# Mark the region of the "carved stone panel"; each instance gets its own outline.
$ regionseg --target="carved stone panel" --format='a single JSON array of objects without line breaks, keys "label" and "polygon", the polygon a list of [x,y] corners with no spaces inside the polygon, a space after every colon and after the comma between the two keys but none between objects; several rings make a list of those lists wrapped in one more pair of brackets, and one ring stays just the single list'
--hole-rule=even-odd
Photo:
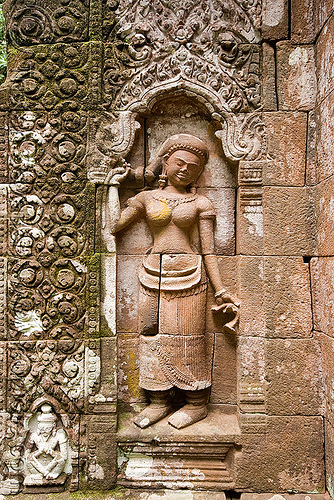
[{"label": "carved stone panel", "polygon": [[[308,259],[314,255],[316,240],[313,210],[314,189],[305,187],[306,146],[316,150],[316,143],[307,143],[308,111],[316,98],[304,89],[303,100],[309,104],[296,111],[295,100],[276,90],[276,67],[281,91],[295,88],[294,74],[305,75],[302,65],[305,49],[277,39],[288,35],[287,2],[252,0],[101,0],[6,0],[4,7],[7,29],[8,69],[6,82],[0,86],[0,496],[23,491],[34,494],[80,489],[142,488],[137,496],[150,495],[145,488],[182,489],[184,494],[204,499],[205,489],[224,499],[224,491],[323,491],[323,466],[320,350],[314,347]],[[302,401],[303,384],[297,376],[288,378],[291,346],[306,342],[313,356],[307,376],[308,404]],[[280,375],[292,384],[289,399],[280,389]],[[285,436],[286,421],[298,436],[292,445]],[[288,83],[284,81],[282,61],[291,66]],[[314,77],[313,58],[308,58],[309,73]],[[266,40],[278,41],[278,54]],[[292,374],[300,372],[296,354]],[[276,435],[283,436],[284,445],[277,444]],[[304,427],[298,439],[300,418]],[[294,260],[301,265],[297,276]],[[307,52],[314,54],[308,39]]]},{"label": "carved stone panel", "polygon": [[28,4],[23,0],[15,1],[6,2],[6,13],[9,19],[7,30],[7,35],[11,44],[15,46],[29,46],[34,44],[82,41],[86,40],[88,36],[88,24],[89,2],[86,0],[77,0],[69,2],[62,0],[56,8],[52,1],[39,1]]}]

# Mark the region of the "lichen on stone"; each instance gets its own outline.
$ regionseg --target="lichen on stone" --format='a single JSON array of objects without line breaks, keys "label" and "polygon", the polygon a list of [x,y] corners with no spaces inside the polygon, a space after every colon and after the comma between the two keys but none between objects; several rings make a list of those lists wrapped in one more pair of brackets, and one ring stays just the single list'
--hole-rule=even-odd
[{"label": "lichen on stone", "polygon": [[7,70],[7,50],[5,38],[5,21],[3,13],[3,7],[2,9],[3,0],[2,0],[0,6],[0,84],[1,84],[5,81]]}]

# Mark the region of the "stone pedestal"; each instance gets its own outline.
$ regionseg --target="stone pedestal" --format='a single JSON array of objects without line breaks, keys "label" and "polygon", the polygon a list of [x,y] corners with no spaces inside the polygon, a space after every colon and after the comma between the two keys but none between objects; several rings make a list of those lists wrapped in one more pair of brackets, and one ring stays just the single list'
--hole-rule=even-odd
[{"label": "stone pedestal", "polygon": [[119,424],[120,429],[117,436],[118,444],[118,456],[119,470],[118,483],[124,486],[155,488],[169,488],[173,489],[182,488],[212,490],[232,490],[235,485],[235,466],[236,456],[240,450],[240,439],[241,435],[236,413],[231,412],[235,409],[226,407],[225,411],[221,410],[220,405],[209,405],[209,414],[205,419],[182,430],[175,429],[168,424],[168,417],[146,429],[140,429],[132,421],[134,415],[130,413],[121,414]]}]

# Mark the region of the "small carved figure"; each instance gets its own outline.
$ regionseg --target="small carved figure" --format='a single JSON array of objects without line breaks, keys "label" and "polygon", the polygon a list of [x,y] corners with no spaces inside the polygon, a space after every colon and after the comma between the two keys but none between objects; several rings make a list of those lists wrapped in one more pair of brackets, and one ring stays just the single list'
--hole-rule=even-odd
[{"label": "small carved figure", "polygon": [[[24,482],[25,485],[36,485],[43,484],[59,479],[62,473],[69,474],[71,473],[68,439],[66,432],[62,429],[56,429],[57,416],[52,411],[52,407],[45,403],[41,408],[41,412],[37,417],[37,429],[31,432],[25,447],[25,464],[26,476]],[[66,479],[66,476],[64,476],[63,483]]]},{"label": "small carved figure", "polygon": [[22,474],[23,470],[21,454],[20,455],[19,444],[18,447],[9,448],[3,453],[2,458],[3,470],[4,474],[0,476],[1,477],[0,484],[0,495],[14,495],[19,493],[22,481]]},{"label": "small carved figure", "polygon": [[[238,300],[228,293],[223,285],[214,248],[213,227],[215,216],[213,205],[209,199],[196,193],[192,185],[200,176],[209,157],[208,148],[202,140],[189,134],[177,134],[166,140],[160,150],[157,158],[148,168],[151,173],[163,168],[159,180],[159,189],[145,190],[128,200],[128,207],[120,214],[117,190],[120,182],[128,175],[129,166],[114,168],[109,175],[108,184],[109,228],[112,233],[116,233],[140,218],[145,218],[152,233],[154,242],[144,259],[139,274],[140,285],[139,312],[140,350],[139,355],[140,387],[147,391],[151,403],[133,421],[141,428],[147,427],[173,412],[172,390],[176,387],[184,392],[186,404],[168,418],[169,424],[180,429],[196,422],[206,417],[209,388],[211,384],[211,372],[212,356],[206,353],[205,327],[207,275],[214,289],[217,305],[213,310],[224,313],[232,312],[237,319]],[[196,225],[199,231],[201,254],[192,246],[191,236]]]}]

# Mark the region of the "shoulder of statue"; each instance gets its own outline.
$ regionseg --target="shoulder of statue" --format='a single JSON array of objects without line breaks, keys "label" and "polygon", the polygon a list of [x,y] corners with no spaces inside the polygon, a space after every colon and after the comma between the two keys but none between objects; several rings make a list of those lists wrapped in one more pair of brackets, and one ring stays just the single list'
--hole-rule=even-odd
[{"label": "shoulder of statue", "polygon": [[213,209],[213,205],[211,200],[207,197],[203,195],[199,194],[198,196],[197,194],[197,204],[200,209],[205,209],[203,210],[209,209]]},{"label": "shoulder of statue", "polygon": [[156,200],[165,199],[166,197],[162,189],[153,189],[152,190],[148,190],[142,191],[143,198],[146,203],[153,199]]},{"label": "shoulder of statue", "polygon": [[127,204],[128,206],[132,206],[136,208],[144,207],[145,206],[146,198],[146,193],[145,191],[141,191],[134,196],[130,198],[127,200]]},{"label": "shoulder of statue", "polygon": [[206,217],[209,218],[214,218],[215,216],[215,210],[212,202],[210,199],[203,195],[198,195],[197,201],[197,205],[199,212],[200,216],[204,218]]},{"label": "shoulder of statue", "polygon": [[60,430],[57,430],[56,435],[57,438],[60,443],[64,443],[68,440],[66,432],[62,429],[58,429]]}]

